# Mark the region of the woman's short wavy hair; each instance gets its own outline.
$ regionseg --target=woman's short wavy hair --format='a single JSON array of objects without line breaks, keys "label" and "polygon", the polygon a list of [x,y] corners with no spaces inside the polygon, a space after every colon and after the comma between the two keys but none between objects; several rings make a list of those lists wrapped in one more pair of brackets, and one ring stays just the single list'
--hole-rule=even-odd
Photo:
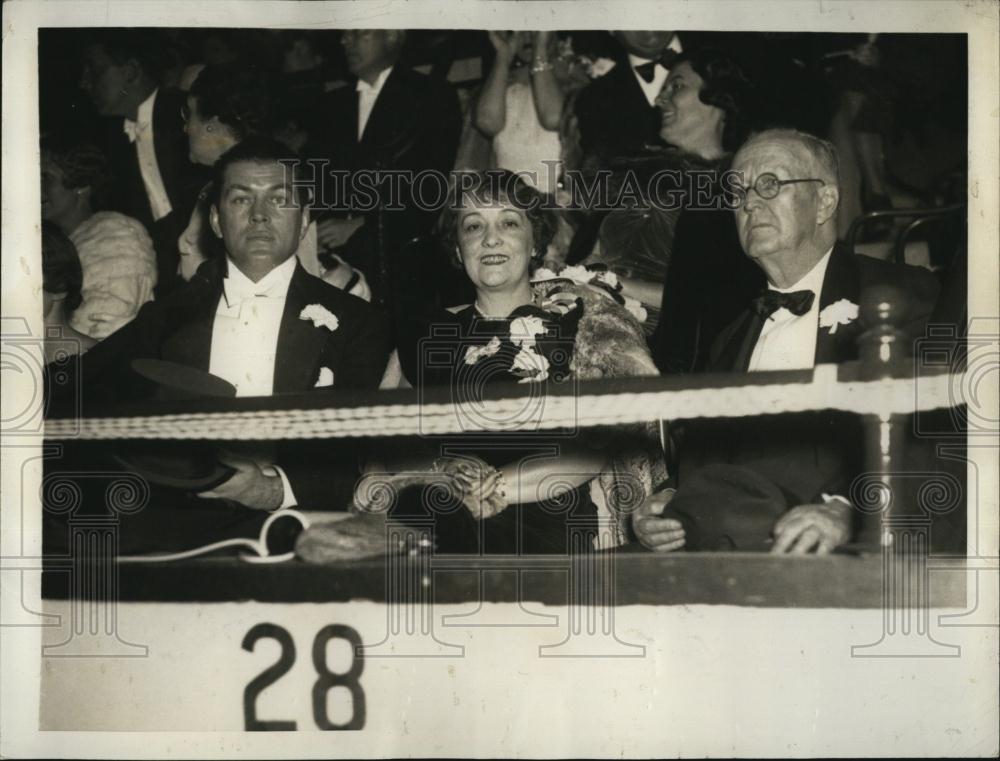
[{"label": "woman's short wavy hair", "polygon": [[69,189],[90,188],[93,196],[100,195],[110,181],[110,171],[106,156],[96,145],[86,142],[78,142],[64,135],[55,135],[44,138],[41,147],[42,160],[50,160],[62,173],[64,186]]},{"label": "woman's short wavy hair", "polygon": [[65,293],[65,297],[63,302],[65,313],[70,315],[82,302],[81,288],[83,280],[81,263],[75,246],[71,240],[56,224],[49,221],[43,221],[41,232],[43,290],[51,294]]},{"label": "woman's short wavy hair", "polygon": [[238,141],[255,134],[270,134],[274,125],[274,86],[270,78],[256,68],[243,65],[231,65],[211,64],[202,69],[192,84],[189,93],[197,101],[198,113],[205,120],[215,117],[232,131]]},{"label": "woman's short wavy hair", "polygon": [[733,152],[744,142],[755,126],[754,110],[757,106],[754,86],[743,67],[733,58],[718,49],[705,47],[683,56],[677,62],[686,60],[704,82],[698,98],[707,105],[721,109],[725,115],[722,141],[724,151]]},{"label": "woman's short wavy hair", "polygon": [[466,207],[470,201],[479,204],[509,204],[524,211],[532,228],[532,260],[535,265],[542,260],[556,233],[558,223],[557,212],[546,205],[546,197],[528,183],[517,173],[502,169],[475,171],[456,171],[451,174],[447,203],[441,213],[436,228],[441,245],[453,266],[462,270],[463,264],[458,249],[457,227],[460,210]]}]

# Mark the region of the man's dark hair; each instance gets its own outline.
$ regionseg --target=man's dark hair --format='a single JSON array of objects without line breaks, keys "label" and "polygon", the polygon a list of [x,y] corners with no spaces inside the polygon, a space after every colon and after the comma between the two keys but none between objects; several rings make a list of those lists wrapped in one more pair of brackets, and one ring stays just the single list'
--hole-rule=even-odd
[{"label": "man's dark hair", "polygon": [[233,132],[237,140],[241,141],[252,135],[270,133],[273,127],[274,109],[274,83],[258,68],[241,65],[211,64],[202,69],[193,83],[189,92],[196,100],[199,116],[206,120],[216,117]]},{"label": "man's dark hair", "polygon": [[43,221],[41,231],[43,289],[50,294],[66,293],[63,303],[65,312],[68,316],[82,303],[81,291],[83,278],[81,263],[75,246],[71,240],[56,224],[49,221]]},{"label": "man's dark hair", "polygon": [[87,45],[99,45],[112,62],[119,66],[134,60],[149,78],[158,84],[162,82],[164,73],[169,67],[170,63],[165,42],[156,30],[146,29],[133,29],[109,28],[111,29],[94,30],[88,36]]},{"label": "man's dark hair", "polygon": [[470,171],[452,172],[447,203],[437,223],[438,238],[451,263],[459,269],[463,267],[460,256],[456,255],[457,239],[457,228],[459,213],[469,202],[487,205],[507,203],[524,211],[531,225],[533,246],[532,258],[535,265],[542,260],[557,230],[558,222],[555,210],[545,208],[542,195],[518,174],[507,170]]},{"label": "man's dark hair", "polygon": [[755,126],[756,117],[755,110],[758,106],[754,86],[741,65],[733,58],[718,49],[705,47],[679,57],[674,65],[686,59],[691,67],[703,80],[703,85],[698,95],[701,102],[721,109],[725,114],[722,142],[723,150],[734,152],[746,139]]},{"label": "man's dark hair", "polygon": [[[226,170],[230,166],[238,162],[271,163],[281,164],[292,171],[294,178],[298,178],[301,170],[301,158],[299,154],[281,142],[269,137],[258,135],[252,135],[225,152],[215,163],[211,190],[209,197],[210,203],[218,207]],[[301,205],[308,205],[311,199],[309,188],[304,184],[295,184],[297,200]]]}]

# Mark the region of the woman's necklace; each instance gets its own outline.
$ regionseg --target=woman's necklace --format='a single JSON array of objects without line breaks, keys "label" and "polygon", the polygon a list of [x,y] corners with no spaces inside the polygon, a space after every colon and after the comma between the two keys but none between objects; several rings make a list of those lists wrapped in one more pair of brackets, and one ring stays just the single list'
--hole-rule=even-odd
[{"label": "woman's necklace", "polygon": [[481,307],[477,298],[474,302],[474,308],[480,318],[487,320],[501,321],[508,319],[508,315],[499,316],[487,315]]}]

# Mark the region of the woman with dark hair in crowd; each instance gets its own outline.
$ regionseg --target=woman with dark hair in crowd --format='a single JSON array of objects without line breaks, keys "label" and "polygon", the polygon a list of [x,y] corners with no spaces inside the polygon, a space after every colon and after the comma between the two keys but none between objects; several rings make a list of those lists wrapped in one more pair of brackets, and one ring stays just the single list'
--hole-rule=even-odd
[{"label": "woman with dark hair in crowd", "polygon": [[[624,293],[641,301],[649,314],[645,326],[657,365],[664,371],[687,371],[693,369],[696,337],[707,340],[728,321],[730,303],[736,309],[759,288],[760,272],[740,252],[731,210],[720,181],[732,155],[748,135],[753,121],[754,89],[737,62],[717,50],[701,49],[676,61],[657,100],[662,115],[660,137],[669,147],[616,165],[619,177],[630,171],[646,195],[636,206],[610,211],[600,227],[598,252],[587,261],[605,263],[621,278]],[[708,300],[703,289],[710,274],[714,296]],[[723,312],[703,320],[704,308]],[[719,308],[713,303],[724,298],[727,303]],[[667,343],[675,355],[665,356]],[[727,293],[719,297],[719,287]],[[669,318],[660,312],[666,308]]]},{"label": "woman with dark hair in crowd", "polygon": [[45,329],[45,352],[46,364],[68,354],[83,353],[97,342],[93,339],[75,330],[70,323],[72,315],[82,302],[81,292],[83,280],[83,273],[76,249],[72,242],[55,223],[43,220],[41,233],[42,255],[43,313]]},{"label": "woman with dark hair in crowd", "polygon": [[[448,257],[469,277],[476,294],[474,302],[421,317],[414,314],[409,335],[400,335],[398,355],[404,376],[411,385],[428,390],[437,387],[473,411],[495,383],[522,383],[525,396],[538,400],[548,387],[579,378],[656,374],[639,325],[617,302],[614,288],[596,274],[592,285],[549,277],[533,283],[533,273],[555,231],[554,211],[540,207],[541,194],[512,172],[478,172],[455,177],[451,204],[442,214],[439,228]],[[650,443],[645,429],[559,439],[522,430],[477,437],[471,443],[425,439],[422,443],[405,442],[405,456],[396,457],[383,448],[367,473],[385,475],[434,470],[449,483],[458,499],[451,509],[436,512],[438,548],[443,551],[502,553],[568,552],[567,522],[596,529],[600,515],[606,519],[600,547],[624,542],[622,518],[628,513],[621,484],[625,478],[634,495],[652,489],[662,478],[658,440]],[[423,509],[430,497],[417,490],[401,500],[396,516]],[[511,420],[489,420],[492,431],[531,416],[530,410],[518,410]],[[344,527],[332,526],[329,531],[338,535]]]},{"label": "woman with dark hair in crowd", "polygon": [[[212,167],[222,154],[251,135],[271,135],[276,127],[276,103],[275,86],[263,73],[251,66],[210,64],[201,70],[190,89],[184,113],[191,162]],[[180,255],[179,275],[185,280],[190,280],[202,262],[216,254],[217,241],[208,230],[207,220],[209,191],[207,186],[200,195],[188,225],[178,240]],[[348,264],[335,260],[321,263],[317,256],[316,228],[313,222],[295,254],[306,271],[363,298],[371,298],[365,282]]]},{"label": "woman with dark hair in crowd", "polygon": [[155,253],[152,242],[144,226],[135,219],[113,211],[95,211],[110,180],[106,156],[92,144],[74,142],[65,137],[50,137],[43,140],[41,156],[42,219],[53,223],[71,240],[76,249],[82,269],[82,304],[72,312],[71,324],[76,331],[96,339],[103,339],[132,320],[142,305],[152,299],[157,277]]}]

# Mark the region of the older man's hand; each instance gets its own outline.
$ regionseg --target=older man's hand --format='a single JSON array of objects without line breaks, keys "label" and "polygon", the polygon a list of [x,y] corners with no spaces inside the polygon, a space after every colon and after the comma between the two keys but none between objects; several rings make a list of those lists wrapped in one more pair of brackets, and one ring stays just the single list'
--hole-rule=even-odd
[{"label": "older man's hand", "polygon": [[252,509],[265,510],[274,510],[281,506],[284,495],[283,484],[280,476],[267,474],[258,463],[251,459],[231,453],[219,453],[219,461],[235,469],[235,473],[226,481],[213,489],[198,493],[201,497],[231,500]]},{"label": "older man's hand", "polygon": [[659,517],[676,493],[674,489],[668,489],[648,497],[632,516],[632,526],[641,544],[648,549],[659,552],[675,551],[684,547],[686,539],[684,528],[680,522],[674,519]]},{"label": "older man's hand", "polygon": [[809,504],[796,507],[784,514],[775,524],[773,531],[775,541],[770,552],[776,554],[790,554],[803,555],[815,550],[816,555],[825,555],[848,541],[851,531],[851,505],[839,499],[834,499],[824,504]]}]

